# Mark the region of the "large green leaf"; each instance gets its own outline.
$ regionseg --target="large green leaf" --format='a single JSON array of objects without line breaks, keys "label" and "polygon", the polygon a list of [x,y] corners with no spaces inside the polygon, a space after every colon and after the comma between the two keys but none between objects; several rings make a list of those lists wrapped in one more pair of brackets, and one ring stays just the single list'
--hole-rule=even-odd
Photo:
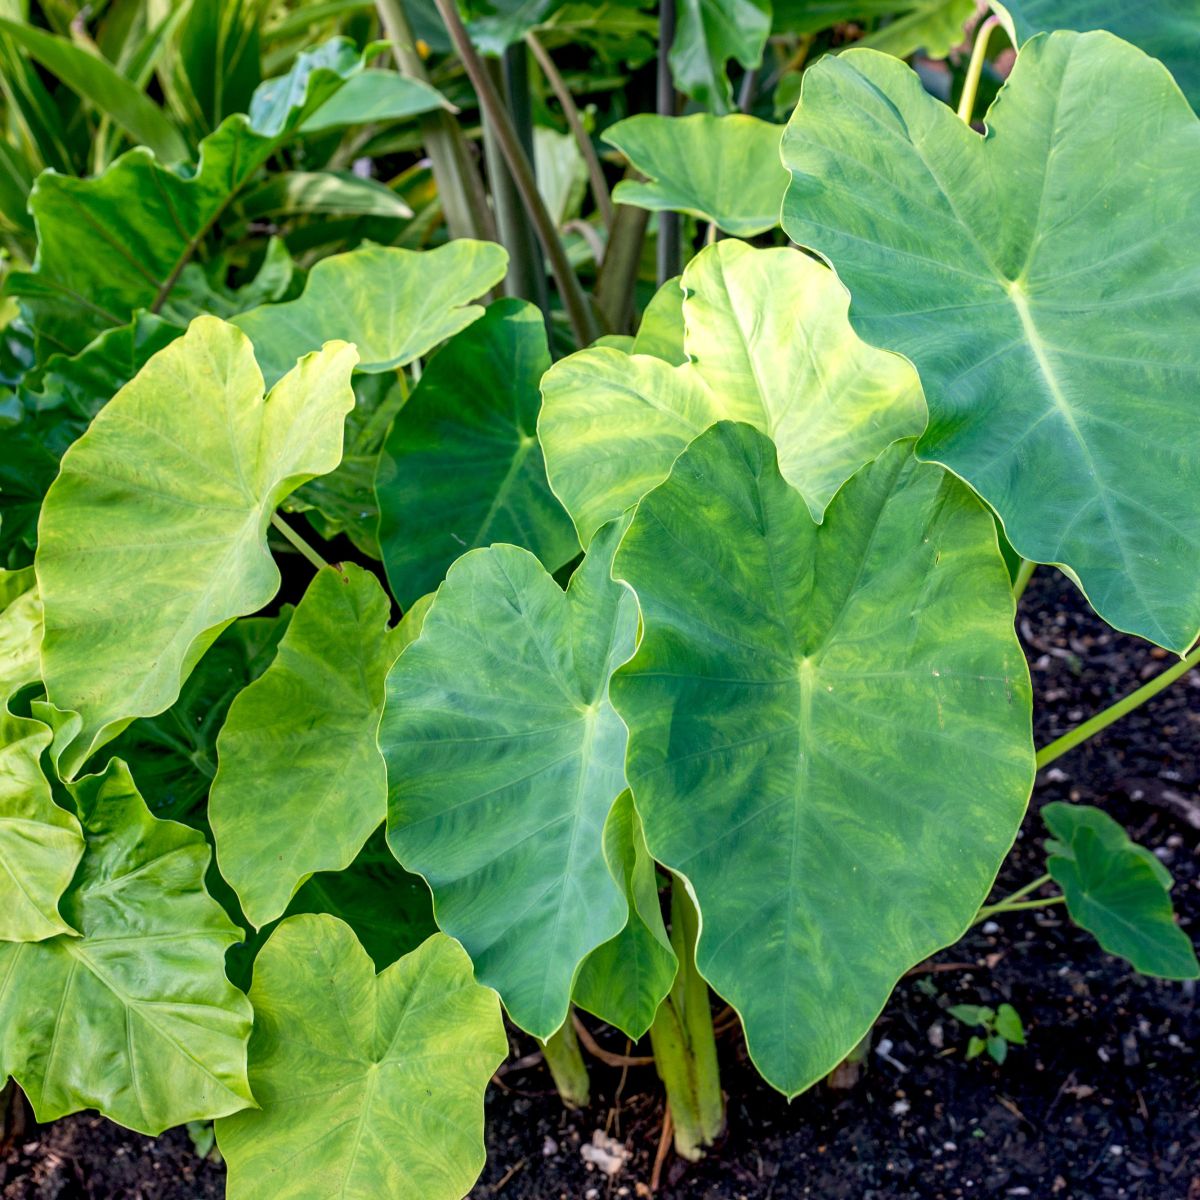
[{"label": "large green leaf", "polygon": [[29,1097],[39,1121],[48,1121],[85,1108],[94,1108],[119,1123],[151,1135],[188,1120],[220,1116],[253,1104],[246,1076],[246,1046],[251,1024],[251,1005],[224,977],[224,951],[241,935],[202,886],[209,851],[200,833],[151,816],[124,764],[114,759],[103,774],[86,777],[72,788],[88,844],[78,872],[61,905],[64,918],[80,935],[62,935],[38,943],[0,944],[0,1073],[12,1075]]},{"label": "large green leaf", "polygon": [[507,1053],[507,1042],[494,993],[472,981],[470,960],[452,940],[439,934],[379,974],[347,925],[330,916],[298,916],[281,923],[258,957],[250,995],[256,1017],[250,1047],[250,1078],[260,1107],[217,1122],[217,1141],[229,1167],[229,1200],[308,1200],[312,1197],[410,1197],[422,1200],[459,1200],[471,1187],[484,1163],[483,1094],[491,1075]]},{"label": "large green leaf", "polygon": [[42,510],[36,568],[45,614],[42,664],[49,700],[61,709],[79,712],[83,725],[62,762],[65,775],[72,775],[95,747],[119,733],[133,717],[155,715],[172,705],[187,674],[229,621],[259,609],[276,593],[280,577],[266,547],[266,527],[279,501],[307,479],[332,469],[340,459],[343,419],[354,401],[349,379],[356,357],[353,347],[334,342],[305,359],[266,396],[248,338],[230,325],[206,316],[158,354],[100,411],[88,430],[68,451]]},{"label": "large green leaf", "polygon": [[38,234],[38,253],[31,271],[10,273],[5,285],[31,312],[42,359],[55,350],[74,354],[105,329],[128,323],[138,308],[158,312],[167,301],[179,275],[229,203],[287,137],[342,85],[347,75],[359,69],[359,57],[341,45],[331,54],[326,47],[302,57],[289,76],[260,85],[249,117],[234,114],[201,143],[196,168],[172,168],[161,164],[149,149],[139,146],[118,158],[103,174],[86,180],[44,171],[36,180],[30,202]]},{"label": "large green leaf", "polygon": [[1200,366],[1193,324],[1200,291],[1200,189],[1200,124],[1161,65],[1106,33],[1059,33],[1027,43],[989,116],[985,140],[924,91],[917,76],[893,58],[864,50],[827,58],[806,73],[803,96],[784,138],[783,155],[794,176],[783,209],[788,235],[830,259],[852,292],[852,323],[870,342],[903,352],[916,364],[929,402],[931,422],[918,451],[964,477],[998,512],[1013,547],[1028,560],[1063,564],[1076,575],[1099,613],[1113,625],[1182,652],[1200,630],[1200,506],[1200,431],[1194,399]]},{"label": "large green leaf", "polygon": [[294,301],[260,307],[233,319],[250,338],[268,384],[283,375],[299,356],[316,348],[331,337],[340,337],[358,346],[360,371],[386,372],[410,363],[481,316],[484,309],[470,303],[503,279],[508,257],[498,244],[459,239],[428,252],[371,245],[321,260],[310,272],[304,293]]},{"label": "large green leaf", "polygon": [[751,237],[777,227],[788,175],[778,160],[782,127],[740,113],[720,117],[700,113],[681,118],[643,114],[618,122],[605,131],[602,139],[617,148],[647,180],[623,179],[612,193],[615,201],[655,211],[679,211],[710,222],[736,237]]},{"label": "large green leaf", "polygon": [[680,0],[677,4],[677,25],[670,53],[670,66],[675,86],[715,113],[725,113],[734,109],[732,92],[726,69],[729,59],[735,59],[745,68],[755,68],[760,64],[764,47],[771,28],[771,0]]},{"label": "large green leaf", "polygon": [[982,902],[1020,824],[1033,779],[1030,679],[1013,627],[1013,595],[989,514],[962,483],[937,466],[916,463],[909,441],[897,443],[845,484],[817,526],[803,497],[782,478],[771,442],[749,426],[724,423],[699,437],[677,461],[669,479],[642,501],[612,571],[636,589],[644,630],[638,653],[612,680],[613,703],[630,729],[627,772],[652,855],[691,882],[703,918],[696,961],[702,974],[741,1013],[753,1059],[769,1082],[790,1095],[811,1085],[859,1043],[904,970],[962,935]]},{"label": "large green leaf", "polygon": [[991,5],[1009,20],[1017,42],[1022,42],[1042,32],[1064,29],[1081,31],[1106,30],[1134,44],[1160,60],[1167,66],[1194,107],[1200,107],[1200,10],[1193,0],[1154,0],[1153,4],[1139,0],[1006,0]]},{"label": "large green leaf", "polygon": [[235,698],[217,742],[219,764],[208,807],[222,874],[234,888],[248,919],[259,928],[282,914],[296,891],[313,872],[346,868],[386,815],[387,777],[377,741],[386,674],[395,657],[387,631],[391,603],[373,574],[351,564],[318,572],[297,608],[269,669]]},{"label": "large green leaf", "polygon": [[614,523],[599,538],[564,593],[531,553],[503,544],[465,554],[450,570],[426,616],[421,636],[403,652],[388,677],[387,699],[380,737],[389,779],[388,843],[406,868],[424,876],[433,891],[439,927],[459,940],[471,955],[479,980],[497,988],[513,1021],[544,1039],[563,1023],[578,966],[588,953],[620,932],[627,918],[623,884],[615,882],[604,857],[602,829],[624,782],[625,729],[608,701],[608,676],[633,650],[638,612],[631,594],[608,577],[619,525]]},{"label": "large green leaf", "polygon": [[539,381],[550,365],[544,320],[536,307],[516,299],[493,303],[483,317],[460,333],[432,359],[413,395],[396,418],[380,458],[375,484],[380,513],[379,536],[392,593],[402,606],[439,584],[449,566],[464,550],[506,541],[530,549],[552,572],[571,560],[580,550],[571,522],[550,490],[536,430],[540,402]]},{"label": "large green leaf", "polygon": [[836,276],[812,259],[791,249],[756,250],[731,239],[707,248],[691,262],[683,274],[684,347],[691,361],[675,368],[662,360],[600,348],[581,351],[557,363],[543,379],[544,407],[538,424],[551,485],[573,518],[584,544],[601,524],[618,515],[666,477],[675,458],[697,434],[723,418],[749,422],[775,438],[786,478],[803,492],[816,518],[845,479],[893,440],[921,432],[927,419],[919,385],[909,363],[860,342],[846,318],[848,299]]},{"label": "large green leaf", "polygon": [[676,978],[677,960],[664,924],[658,892],[656,872],[630,792],[626,790],[613,806],[604,828],[604,851],[613,877],[623,882],[629,914],[625,929],[590,953],[579,971],[572,996],[573,1002],[637,1040],[644,1036]]},{"label": "large green leaf", "polygon": [[1118,823],[1099,809],[1090,806],[1053,802],[1042,807],[1041,814],[1054,839],[1047,841],[1047,867],[1052,878],[1062,888],[1072,920],[1093,934],[1106,952],[1123,957],[1144,974],[1171,979],[1194,979],[1200,977],[1200,966],[1189,936],[1176,924],[1169,894],[1173,881],[1165,866],[1148,850],[1134,843]]}]

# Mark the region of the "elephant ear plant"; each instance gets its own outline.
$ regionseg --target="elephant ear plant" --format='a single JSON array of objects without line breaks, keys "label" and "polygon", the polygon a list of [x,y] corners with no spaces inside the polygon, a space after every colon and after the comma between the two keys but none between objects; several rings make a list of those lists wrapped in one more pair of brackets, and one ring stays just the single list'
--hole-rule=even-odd
[{"label": "elephant ear plant", "polygon": [[[627,97],[608,102],[594,143],[551,54],[580,15],[553,4],[420,9],[422,52],[404,4],[381,0],[379,17],[318,5],[329,38],[314,46],[290,15],[261,32],[279,75],[229,63],[247,112],[225,111],[206,88],[192,38],[163,27],[135,52],[105,23],[91,65],[54,24],[0,23],[80,96],[77,118],[101,140],[90,163],[72,148],[31,174],[48,120],[31,82],[3,93],[24,141],[0,155],[8,253],[0,406],[0,1063],[45,1121],[89,1107],[137,1131],[214,1119],[232,1200],[366,1196],[453,1200],[469,1192],[484,1163],[483,1092],[510,1048],[504,1022],[535,1039],[566,1104],[588,1103],[592,1018],[650,1045],[679,1155],[701,1157],[726,1127],[711,999],[732,1006],[756,1069],[790,1099],[859,1048],[901,976],[983,919],[1058,904],[1107,951],[1165,980],[1200,977],[1194,946],[1172,911],[1168,870],[1099,808],[1046,804],[1046,874],[989,903],[1039,770],[1156,694],[1200,661],[1200,352],[1200,121],[1164,65],[1107,31],[1038,33],[1054,5],[1008,5],[999,16],[1022,47],[979,132],[970,123],[991,21],[981,33],[956,116],[900,58],[918,20],[933,47],[963,15],[902,5],[857,48],[812,57],[787,127],[732,110],[736,69],[740,107],[771,112],[758,66],[773,25],[769,3],[661,6],[658,111],[622,120]],[[1013,626],[1017,602],[1037,563],[1059,566],[1106,621],[1177,656],[1163,673],[1048,746],[1034,750],[1032,681]],[[530,67],[561,108],[574,188],[563,190],[532,151]],[[1027,1036],[1014,1010],[959,1011],[995,1059]],[[635,74],[634,50],[599,17],[579,45]],[[822,34],[809,20],[775,35],[797,72]],[[658,279],[640,278],[648,210],[658,244]],[[461,109],[480,104],[485,181]],[[698,110],[678,116],[675,82]],[[8,185],[31,203],[18,221]]]}]

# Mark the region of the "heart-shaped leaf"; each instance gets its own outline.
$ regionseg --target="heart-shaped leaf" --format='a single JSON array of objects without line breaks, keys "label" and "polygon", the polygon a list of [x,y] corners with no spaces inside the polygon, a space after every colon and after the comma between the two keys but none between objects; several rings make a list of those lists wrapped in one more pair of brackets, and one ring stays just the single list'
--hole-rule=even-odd
[{"label": "heart-shaped leaf", "polygon": [[480,980],[496,988],[515,1023],[545,1040],[564,1022],[578,964],[596,947],[618,934],[628,919],[623,884],[614,880],[604,856],[602,830],[624,783],[625,729],[608,701],[608,677],[632,653],[638,616],[633,596],[609,577],[612,552],[622,529],[616,523],[603,531],[564,593],[531,553],[504,544],[470,552],[454,563],[429,610],[420,637],[403,652],[388,677],[386,707],[379,735],[389,779],[388,839],[399,861],[426,879],[434,894],[438,924],[466,947]]},{"label": "heart-shaped leaf", "polygon": [[279,574],[266,547],[266,527],[279,501],[307,479],[335,468],[341,456],[343,419],[354,401],[348,378],[356,360],[355,348],[336,342],[305,358],[264,399],[262,378],[246,335],[226,323],[207,317],[194,320],[186,334],[158,353],[98,414],[86,433],[68,450],[42,509],[36,568],[46,618],[41,661],[50,702],[81,714],[82,727],[60,762],[66,778],[74,774],[93,749],[119,732],[135,717],[153,715],[172,705],[187,674],[225,626],[269,602],[279,586]]},{"label": "heart-shaped leaf", "polygon": [[1200,977],[1200,964],[1188,935],[1176,923],[1169,895],[1173,881],[1165,866],[1150,851],[1132,841],[1121,826],[1103,811],[1091,806],[1053,802],[1042,806],[1041,814],[1054,839],[1047,842],[1047,868],[1052,878],[1063,890],[1071,920],[1093,934],[1106,952],[1125,958],[1141,973],[1169,979],[1194,979]]},{"label": "heart-shaped leaf", "polygon": [[508,1048],[495,993],[472,981],[470,960],[456,943],[439,933],[379,974],[348,926],[331,916],[295,916],[281,923],[256,959],[251,996],[255,1018],[250,1047],[250,1079],[260,1107],[218,1121],[217,1142],[229,1168],[229,1200],[307,1200],[311,1197],[419,1197],[423,1200],[459,1200],[471,1187],[484,1164],[483,1092]]},{"label": "heart-shaped leaf", "polygon": [[644,632],[637,655],[612,680],[613,703],[630,729],[627,772],[652,855],[692,884],[702,917],[698,970],[742,1015],[753,1060],[770,1083],[792,1096],[829,1071],[860,1041],[904,970],[962,935],[982,902],[1021,821],[1033,778],[1030,681],[1013,628],[1013,596],[990,516],[963,484],[939,467],[915,462],[910,442],[899,442],[853,477],[831,502],[820,525],[777,468],[772,443],[749,426],[724,423],[700,436],[680,457],[667,481],[641,501],[612,572],[635,588]]},{"label": "heart-shaped leaf", "polygon": [[1200,290],[1200,123],[1161,64],[1105,33],[1056,33],[1027,43],[988,118],[985,140],[924,90],[917,75],[895,59],[866,50],[826,57],[806,74],[803,96],[784,138],[783,155],[794,176],[783,208],[785,230],[832,261],[852,293],[851,320],[869,342],[905,353],[918,368],[930,407],[930,423],[918,453],[948,466],[994,506],[1014,547],[1028,560],[1064,564],[1077,577],[1097,610],[1110,623],[1182,653],[1200,631],[1200,505],[1200,428],[1194,405],[1200,358],[1193,333]]},{"label": "heart-shaped leaf", "polygon": [[778,159],[782,127],[740,113],[720,117],[701,113],[677,118],[644,113],[618,122],[605,131],[602,139],[619,150],[639,172],[649,177],[647,181],[622,180],[613,192],[613,200],[650,210],[683,212],[713,223],[736,237],[751,237],[777,227],[788,174]]},{"label": "heart-shaped leaf", "polygon": [[484,316],[455,337],[433,360],[394,422],[381,456],[375,485],[380,509],[379,539],[392,593],[402,606],[438,585],[451,563],[465,550],[507,541],[530,550],[553,572],[577,555],[580,547],[569,518],[549,488],[535,426],[540,406],[539,381],[550,365],[544,320],[536,307],[518,300],[503,300],[491,305]]},{"label": "heart-shaped leaf", "polygon": [[217,742],[219,764],[208,807],[222,873],[236,891],[247,917],[258,928],[282,914],[298,888],[313,872],[346,868],[387,813],[387,777],[377,741],[386,674],[395,657],[387,631],[391,603],[374,576],[355,565],[323,569],[313,578],[281,641],[275,659],[265,672],[235,698]]},{"label": "heart-shaped leaf", "polygon": [[71,788],[88,844],[77,874],[60,907],[70,927],[79,931],[35,943],[0,944],[0,1073],[12,1075],[28,1096],[40,1122],[92,1107],[125,1126],[150,1135],[189,1120],[217,1117],[254,1104],[246,1077],[246,1046],[251,1024],[251,1005],[225,978],[224,953],[241,935],[203,885],[210,853],[201,833],[150,815],[123,763],[114,759],[103,774],[85,777]]},{"label": "heart-shaped leaf", "polygon": [[358,347],[360,371],[378,373],[404,366],[478,319],[484,310],[470,303],[503,279],[508,257],[500,245],[461,238],[428,252],[370,245],[321,260],[310,270],[304,293],[295,300],[262,306],[232,319],[254,343],[255,354],[269,387],[293,366],[298,357],[337,337]]},{"label": "heart-shaped leaf", "polygon": [[659,359],[602,348],[583,350],[557,363],[545,376],[539,429],[551,485],[573,518],[584,544],[601,524],[617,516],[668,475],[674,459],[698,433],[724,418],[749,422],[775,438],[785,477],[803,492],[817,518],[843,480],[895,439],[922,432],[927,417],[919,385],[909,363],[861,343],[846,319],[848,297],[833,272],[792,249],[756,249],[728,239],[700,252],[682,276],[686,363],[676,368]]}]

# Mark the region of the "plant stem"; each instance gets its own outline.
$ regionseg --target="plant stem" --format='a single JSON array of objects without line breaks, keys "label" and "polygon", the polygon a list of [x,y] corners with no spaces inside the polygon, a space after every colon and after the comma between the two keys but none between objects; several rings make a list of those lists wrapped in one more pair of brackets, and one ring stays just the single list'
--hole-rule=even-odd
[{"label": "plant stem", "polygon": [[972,924],[978,924],[996,913],[1023,907],[1040,907],[1053,901],[1047,900],[1026,901],[1022,904],[1022,898],[1053,880],[1049,873],[1045,873],[1016,890],[1002,900],[990,905],[981,906]]},{"label": "plant stem", "polygon": [[957,113],[960,119],[969,125],[971,121],[988,45],[992,31],[1000,22],[998,17],[994,15],[985,19],[979,26],[964,82]]},{"label": "plant stem", "polygon": [[[483,187],[464,135],[454,118],[443,109],[423,115],[420,119],[423,141],[431,163],[441,206],[452,238],[468,237],[486,240],[496,240],[494,225]],[[376,0],[376,6],[383,26],[402,71],[407,76],[428,83],[429,77],[419,53],[401,0]]]},{"label": "plant stem", "polygon": [[[548,323],[548,302],[544,260],[515,183],[499,145],[493,123],[485,112],[483,119],[485,157],[500,239],[510,257],[505,282],[505,294],[537,303]],[[492,60],[485,64],[498,91],[504,88],[513,122],[526,153],[531,154],[532,138],[526,74],[516,64],[510,70],[508,60],[514,49],[524,60],[524,48],[518,44],[506,52],[503,73],[499,64]]]},{"label": "plant stem", "polygon": [[699,917],[682,883],[677,879],[672,882],[671,907],[671,939],[680,967],[671,991],[658,1010],[650,1032],[656,1067],[665,1088],[673,1126],[676,1153],[690,1161],[697,1161],[725,1128],[724,1104],[720,1083],[708,987],[695,966],[695,947],[699,929]]},{"label": "plant stem", "polygon": [[1023,594],[1038,564],[1030,560],[1022,560],[1013,584],[1014,601],[1019,601]]},{"label": "plant stem", "polygon": [[590,1096],[589,1075],[583,1059],[572,1018],[572,1014],[569,1010],[566,1019],[560,1029],[543,1044],[544,1056],[563,1104],[568,1108],[583,1108],[588,1104]]},{"label": "plant stem", "polygon": [[1200,643],[1187,656],[1164,671],[1144,685],[1038,751],[1036,758],[1037,769],[1042,768],[1137,708],[1200,663]]},{"label": "plant stem", "polygon": [[[662,0],[660,7],[660,30],[657,65],[657,91],[656,110],[659,115],[674,117],[676,113],[676,96],[669,58],[675,35],[676,19],[675,0]],[[681,272],[681,224],[678,212],[658,212],[657,267],[657,282],[659,287]]]},{"label": "plant stem", "polygon": [[747,68],[743,76],[739,88],[737,104],[738,110],[743,113],[749,113],[753,103],[758,74],[758,68]]},{"label": "plant stem", "polygon": [[302,555],[319,571],[330,565],[308,544],[306,540],[282,519],[277,512],[272,514],[271,523],[289,542]]},{"label": "plant stem", "polygon": [[489,121],[550,266],[576,339],[581,346],[594,341],[599,332],[592,312],[567,257],[566,252],[538,190],[532,166],[521,145],[508,113],[468,35],[457,9],[456,0],[435,0],[436,6],[477,95],[482,110]]},{"label": "plant stem", "polygon": [[614,220],[614,208],[602,167],[591,138],[584,127],[578,108],[551,56],[531,30],[525,38],[527,44],[558,101],[586,164],[593,196],[606,231],[611,233]]},{"label": "plant stem", "polygon": [[981,911],[981,916],[985,919],[989,916],[1008,912],[1037,909],[1066,902],[1064,895],[1058,895],[1049,898],[1028,900],[1011,903],[1005,902]]},{"label": "plant stem", "polygon": [[1052,878],[1049,873],[1045,873],[1015,891],[998,903],[1000,905],[1006,905],[1027,896],[1032,892],[1050,882]]},{"label": "plant stem", "polygon": [[617,206],[613,229],[606,246],[604,260],[598,272],[594,299],[609,328],[617,332],[626,332],[631,329],[635,302],[635,290],[649,217],[647,210],[623,204]]}]

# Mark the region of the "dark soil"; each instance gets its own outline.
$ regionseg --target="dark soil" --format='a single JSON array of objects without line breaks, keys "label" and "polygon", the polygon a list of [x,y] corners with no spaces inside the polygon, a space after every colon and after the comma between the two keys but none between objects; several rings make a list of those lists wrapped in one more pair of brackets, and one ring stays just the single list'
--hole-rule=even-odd
[{"label": "dark soil", "polygon": [[[1141,978],[1050,909],[1002,916],[997,933],[973,933],[901,982],[878,1024],[865,1072],[849,1091],[818,1086],[789,1105],[757,1079],[735,1024],[720,1035],[723,1079],[729,1096],[729,1131],[709,1158],[694,1166],[666,1156],[657,1195],[667,1200],[948,1200],[961,1197],[1031,1197],[1037,1200],[1200,1200],[1200,1019],[1194,986]],[[1200,676],[1195,671],[1137,712],[1041,773],[1024,829],[996,887],[1003,895],[1042,872],[1040,804],[1061,798],[1100,805],[1166,862],[1176,877],[1175,905],[1193,938],[1200,929]],[[647,1196],[664,1117],[653,1068],[620,1069],[593,1064],[593,1107],[575,1114],[562,1110],[540,1061],[505,1071],[488,1093],[489,1161],[473,1199],[584,1200]],[[147,1140],[89,1115],[26,1133],[0,1167],[0,1198],[192,1200],[221,1196],[221,1167],[198,1158],[183,1130]],[[1093,615],[1065,578],[1043,567],[1028,588],[1019,622],[1034,677],[1037,743],[1045,743],[1168,665],[1144,643],[1112,632]],[[1014,1004],[1027,1025],[1028,1046],[1014,1049],[1002,1068],[987,1059],[964,1060],[968,1032],[944,1011],[950,1003]],[[589,1169],[578,1151],[598,1128],[623,1141],[631,1157],[613,1179]],[[611,1051],[626,1052],[625,1039],[602,1027],[595,1035]],[[532,1058],[533,1044],[517,1038],[514,1054]]]}]

